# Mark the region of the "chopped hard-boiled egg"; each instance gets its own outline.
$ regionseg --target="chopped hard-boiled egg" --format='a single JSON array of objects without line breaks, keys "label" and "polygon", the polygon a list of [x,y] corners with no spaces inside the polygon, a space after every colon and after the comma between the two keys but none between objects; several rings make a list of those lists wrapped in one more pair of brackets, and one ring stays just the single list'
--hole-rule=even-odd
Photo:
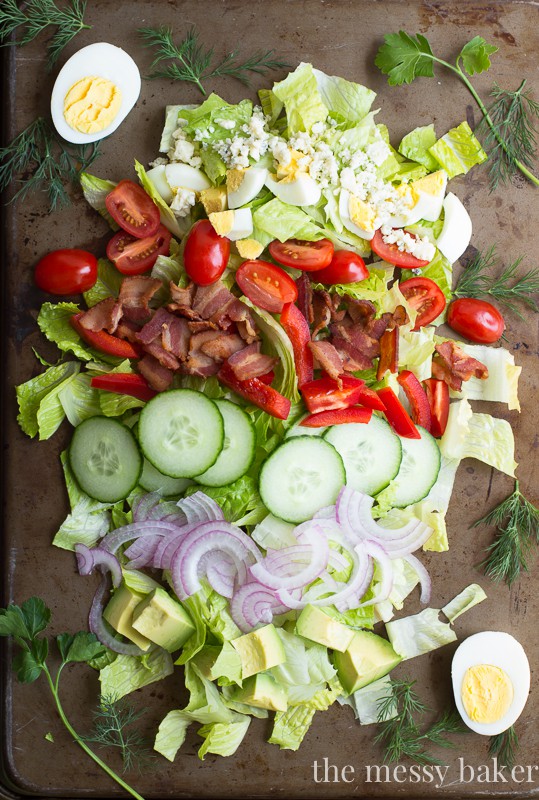
[{"label": "chopped hard-boiled egg", "polygon": [[267,169],[251,167],[247,169],[235,169],[227,171],[226,181],[227,185],[228,201],[229,208],[235,209],[248,203],[256,197],[264,186],[268,173]]},{"label": "chopped hard-boiled egg", "polygon": [[375,209],[370,205],[345,189],[342,189],[340,193],[339,206],[339,211],[343,224],[348,230],[364,239],[369,240],[373,238],[376,229],[377,219],[377,215]]},{"label": "chopped hard-boiled egg", "polygon": [[276,176],[269,174],[265,180],[265,184],[275,196],[283,202],[295,206],[303,206],[316,205],[320,199],[321,195],[321,189],[314,179],[304,172],[298,172],[294,179],[276,180]]},{"label": "chopped hard-boiled egg", "polygon": [[209,219],[217,234],[233,241],[249,238],[253,231],[253,227],[252,214],[250,209],[240,209],[211,213],[209,215]]},{"label": "chopped hard-boiled egg", "polygon": [[444,223],[441,233],[436,242],[437,247],[452,265],[462,255],[470,243],[472,231],[472,221],[466,209],[457,196],[452,193],[448,193],[443,203],[444,215]]},{"label": "chopped hard-boiled egg", "polygon": [[225,187],[220,186],[218,187],[212,187],[208,189],[205,189],[200,192],[200,199],[207,215],[213,213],[225,211],[227,208],[227,193]]},{"label": "chopped hard-boiled egg", "polygon": [[454,655],[452,665],[452,678],[455,701],[460,714],[466,725],[479,734],[491,736],[501,733],[514,724],[524,708],[530,688],[530,668],[525,652],[520,643],[509,634],[501,632],[485,631],[471,636],[459,645]]},{"label": "chopped hard-boiled egg", "polygon": [[165,203],[170,204],[174,198],[174,194],[166,177],[165,165],[162,164],[154,167],[147,171],[146,175],[165,202]]},{"label": "chopped hard-boiled egg", "polygon": [[243,258],[249,260],[254,260],[258,258],[263,251],[264,247],[256,239],[247,238],[247,239],[236,240],[236,247],[239,255]]},{"label": "chopped hard-boiled egg", "polygon": [[211,187],[211,182],[201,170],[183,163],[174,162],[165,165],[165,173],[166,179],[170,187],[173,191],[179,188],[189,189],[198,192]]},{"label": "chopped hard-boiled egg", "polygon": [[97,141],[114,132],[133,107],[140,93],[141,81],[139,70],[132,58],[123,49],[101,41],[83,48],[68,60],[58,75],[51,96],[51,113],[54,125],[62,138],[77,145]]},{"label": "chopped hard-boiled egg", "polygon": [[443,170],[439,170],[411,183],[411,187],[417,199],[413,210],[418,222],[421,219],[428,221],[436,221],[439,217],[441,213],[448,179],[447,173]]}]

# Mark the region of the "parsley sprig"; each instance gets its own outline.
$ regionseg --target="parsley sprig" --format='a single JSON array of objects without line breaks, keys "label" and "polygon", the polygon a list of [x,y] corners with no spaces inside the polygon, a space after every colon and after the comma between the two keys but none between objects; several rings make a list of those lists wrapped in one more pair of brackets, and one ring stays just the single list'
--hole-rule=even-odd
[{"label": "parsley sprig", "polygon": [[510,587],[520,576],[522,571],[528,571],[528,557],[533,546],[539,544],[539,510],[523,496],[519,488],[519,482],[515,480],[515,488],[512,494],[485,516],[474,523],[474,527],[483,524],[497,526],[497,535],[494,541],[488,548],[486,559],[479,565],[484,567],[485,573],[497,582],[504,580]]},{"label": "parsley sprig", "polygon": [[40,598],[32,597],[19,606],[11,604],[6,609],[0,609],[0,636],[13,638],[19,649],[13,661],[13,667],[20,683],[32,683],[43,675],[49,687],[60,719],[75,741],[100,768],[125,790],[138,800],[145,800],[111,768],[94,753],[69,722],[62,705],[59,693],[60,678],[65,667],[74,663],[87,663],[103,655],[107,650],[92,633],[80,632],[75,634],[63,633],[54,638],[62,661],[54,675],[47,663],[49,652],[49,640],[40,634],[48,627],[51,617],[51,611]]},{"label": "parsley sprig", "polygon": [[498,258],[495,245],[482,254],[479,250],[465,268],[460,277],[453,293],[457,297],[465,297],[478,298],[489,296],[503,306],[522,318],[517,304],[522,303],[535,311],[539,310],[537,302],[533,296],[539,293],[539,268],[536,267],[523,272],[520,269],[523,257],[518,258],[496,274]]},{"label": "parsley sprig", "polygon": [[485,144],[489,150],[491,189],[511,178],[518,170],[535,185],[539,187],[539,178],[531,172],[535,150],[536,120],[539,116],[539,104],[531,99],[529,92],[524,92],[525,80],[515,92],[503,90],[496,83],[491,95],[495,101],[490,109],[486,107],[469,78],[485,71],[491,66],[490,57],[499,48],[488,43],[481,36],[476,36],[465,45],[457,56],[455,62],[451,63],[434,55],[428,39],[420,34],[412,36],[403,31],[385,35],[385,42],[377,52],[375,63],[384,74],[388,75],[388,84],[393,85],[410,84],[416,77],[433,77],[435,63],[448,69],[458,76],[475,100],[483,116],[481,127],[488,132]]},{"label": "parsley sprig", "polygon": [[258,51],[247,57],[240,57],[238,50],[232,51],[216,64],[212,64],[214,53],[213,48],[205,49],[199,40],[199,34],[193,26],[179,45],[175,44],[172,29],[163,25],[157,28],[148,27],[139,29],[139,33],[143,39],[146,46],[155,48],[154,58],[148,78],[166,78],[194,83],[205,96],[206,92],[202,82],[217,77],[229,76],[238,80],[246,86],[250,86],[250,73],[264,74],[269,71],[291,66],[274,57],[274,50]]},{"label": "parsley sprig", "polygon": [[66,187],[69,183],[76,183],[79,173],[87,169],[100,154],[99,142],[86,145],[72,145],[60,138],[49,121],[42,117],[39,117],[13,139],[6,147],[0,148],[0,192],[5,189],[20,176],[21,187],[12,198],[24,200],[30,193],[46,190],[48,196],[50,212],[70,204],[70,199]]},{"label": "parsley sprig", "polygon": [[420,764],[442,764],[439,760],[430,754],[425,748],[428,744],[451,748],[456,745],[446,737],[454,733],[464,733],[466,729],[454,708],[444,712],[439,719],[423,732],[420,728],[416,718],[430,711],[414,690],[415,681],[395,680],[392,684],[390,693],[382,697],[378,705],[378,721],[380,725],[380,731],[375,738],[376,742],[382,743],[385,747],[384,762],[399,762],[404,756]]},{"label": "parsley sprig", "polygon": [[[83,29],[92,27],[84,23],[84,15],[86,7],[86,0],[70,0],[63,8],[58,6],[55,0],[29,0],[25,3],[17,4],[17,0],[2,0],[0,7],[0,43],[5,44],[24,45],[32,41],[43,31],[51,26],[56,28],[48,43],[48,67],[52,68],[64,47]],[[10,43],[9,39],[13,33],[21,35]]]}]

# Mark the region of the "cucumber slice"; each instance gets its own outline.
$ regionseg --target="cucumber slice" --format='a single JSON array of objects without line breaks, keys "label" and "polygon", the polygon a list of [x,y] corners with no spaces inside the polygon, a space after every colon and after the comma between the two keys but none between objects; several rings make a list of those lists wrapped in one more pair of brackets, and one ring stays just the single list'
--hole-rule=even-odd
[{"label": "cucumber slice", "polygon": [[159,491],[165,497],[175,497],[183,494],[186,488],[194,483],[189,478],[172,478],[163,474],[158,470],[144,457],[142,472],[139,481],[139,485],[148,492],[152,492]]},{"label": "cucumber slice", "polygon": [[401,438],[403,455],[401,464],[397,475],[388,487],[377,497],[378,503],[389,503],[394,507],[405,507],[418,502],[428,495],[438,476],[440,470],[441,456],[439,447],[433,436],[420,426],[416,426],[421,435],[420,439]]},{"label": "cucumber slice", "polygon": [[144,456],[163,474],[176,478],[191,478],[202,473],[215,463],[223,445],[224,437],[224,428],[223,419],[215,403],[200,392],[189,389],[178,389],[161,393],[148,402],[141,412],[139,420],[139,440]]},{"label": "cucumber slice", "polygon": [[347,423],[333,426],[326,431],[324,439],[333,445],[342,458],[346,469],[346,484],[355,490],[373,496],[387,486],[398,473],[402,458],[401,439],[393,431],[386,421],[374,414],[368,424]]},{"label": "cucumber slice", "polygon": [[341,458],[333,446],[320,437],[298,436],[287,440],[272,453],[263,464],[260,475],[260,493],[264,504],[273,515],[291,523],[298,523],[311,519],[315,512],[324,507],[335,503],[339,492],[345,482],[345,469]]},{"label": "cucumber slice", "polygon": [[96,500],[113,503],[125,499],[138,483],[142,468],[142,458],[135,438],[131,430],[117,420],[102,416],[95,416],[85,420],[76,427],[69,449],[69,463],[77,481],[84,492]]},{"label": "cucumber slice", "polygon": [[255,457],[256,432],[250,417],[239,405],[227,400],[214,400],[215,404],[218,408],[223,418],[224,426],[224,443],[215,463],[210,468],[200,475],[196,476],[196,482],[205,486],[218,487],[228,485],[241,477],[248,471]]}]

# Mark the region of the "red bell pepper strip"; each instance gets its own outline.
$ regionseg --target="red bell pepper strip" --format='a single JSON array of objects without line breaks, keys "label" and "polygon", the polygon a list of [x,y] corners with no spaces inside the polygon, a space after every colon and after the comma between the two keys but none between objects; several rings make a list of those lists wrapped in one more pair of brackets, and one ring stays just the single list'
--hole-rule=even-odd
[{"label": "red bell pepper strip", "polygon": [[258,378],[252,378],[244,381],[238,380],[229,364],[225,361],[222,366],[217,375],[218,379],[226,386],[252,404],[257,406],[276,418],[286,420],[289,414],[291,405],[290,400],[282,395]]},{"label": "red bell pepper strip", "polygon": [[301,387],[302,396],[308,410],[312,413],[329,410],[345,408],[356,404],[364,383],[356,378],[341,375],[342,388],[339,388],[336,380],[326,377],[311,381]]},{"label": "red bell pepper strip", "polygon": [[431,413],[431,434],[435,437],[441,437],[444,433],[447,425],[449,410],[449,386],[445,381],[432,378],[422,381],[430,407]]},{"label": "red bell pepper strip", "polygon": [[385,387],[377,391],[386,408],[384,413],[390,425],[397,434],[405,438],[421,439],[420,434],[407,412],[400,402],[397,396],[394,392],[391,387]]},{"label": "red bell pepper strip", "polygon": [[122,358],[139,358],[142,352],[140,348],[130,342],[114,336],[103,330],[99,331],[92,331],[84,328],[80,322],[81,318],[85,312],[81,312],[74,315],[70,318],[71,325],[83,340],[92,347],[102,352]]},{"label": "red bell pepper strip", "polygon": [[310,415],[298,424],[302,426],[314,428],[347,423],[368,423],[372,416],[372,409],[360,406],[353,406],[348,408],[325,411]]},{"label": "red bell pepper strip", "polygon": [[380,381],[385,376],[387,372],[396,373],[398,370],[398,358],[399,328],[397,326],[391,330],[386,330],[380,340],[380,354],[377,372],[377,380]]},{"label": "red bell pepper strip", "polygon": [[399,385],[403,388],[411,408],[411,414],[414,424],[421,426],[430,432],[431,430],[431,411],[430,404],[424,389],[414,373],[409,370],[403,370],[397,377]]},{"label": "red bell pepper strip", "polygon": [[149,385],[143,376],[132,373],[109,373],[92,377],[91,384],[92,388],[100,389],[121,394],[129,395],[146,402],[152,399],[157,393]]},{"label": "red bell pepper strip", "polygon": [[298,378],[298,384],[300,388],[306,383],[313,380],[313,355],[308,345],[311,340],[309,325],[305,317],[293,302],[284,305],[280,318],[281,324],[290,339],[293,348],[296,371]]},{"label": "red bell pepper strip", "polygon": [[264,374],[265,375],[258,376],[258,379],[265,384],[269,385],[273,382],[275,375],[274,371],[270,369],[270,371]]},{"label": "red bell pepper strip", "polygon": [[385,406],[376,391],[365,386],[363,386],[356,402],[370,409],[382,411],[385,411]]}]

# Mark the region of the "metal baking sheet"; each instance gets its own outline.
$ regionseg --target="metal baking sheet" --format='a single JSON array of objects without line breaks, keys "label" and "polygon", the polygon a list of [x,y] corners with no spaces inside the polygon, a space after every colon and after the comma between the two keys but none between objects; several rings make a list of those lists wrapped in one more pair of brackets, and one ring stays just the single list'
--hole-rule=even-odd
[{"label": "metal baking sheet", "polygon": [[[401,29],[427,35],[435,52],[449,57],[476,33],[500,47],[490,72],[473,79],[484,98],[495,80],[505,87],[516,88],[525,75],[538,90],[536,53],[539,7],[534,0],[499,2],[364,0],[215,0],[152,2],[145,0],[90,0],[86,16],[93,29],[78,35],[61,56],[59,66],[81,46],[104,40],[125,48],[146,73],[151,58],[136,36],[140,25],[171,24],[179,37],[194,23],[219,56],[238,46],[245,52],[271,48],[293,65],[308,60],[324,71],[367,84],[378,92],[379,120],[387,123],[394,143],[415,126],[434,122],[439,135],[465,118],[477,121],[477,112],[463,86],[446,71],[407,87],[390,88],[372,63],[383,34]],[[3,603],[20,602],[36,592],[52,607],[54,632],[84,628],[95,582],[77,577],[72,554],[51,547],[51,538],[68,510],[58,455],[70,437],[65,426],[48,442],[29,441],[17,428],[14,386],[41,371],[31,349],[54,361],[56,349],[41,338],[34,320],[44,296],[32,284],[33,267],[40,255],[60,247],[82,247],[102,254],[109,234],[105,223],[75,193],[72,207],[50,215],[43,195],[4,208],[3,325],[4,474]],[[539,769],[531,769],[532,782],[505,782],[479,770],[490,765],[486,739],[470,734],[458,738],[456,750],[437,753],[447,769],[443,784],[424,775],[417,783],[408,769],[368,777],[367,767],[382,764],[382,752],[373,742],[373,728],[359,728],[349,709],[333,708],[318,716],[297,754],[268,745],[269,722],[253,720],[247,739],[234,757],[197,759],[195,725],[173,765],[160,758],[153,769],[128,776],[146,798],[244,798],[443,797],[530,797],[539,795]],[[532,556],[530,573],[512,587],[494,585],[476,567],[493,535],[492,529],[470,529],[469,524],[509,493],[512,480],[480,463],[468,460],[461,466],[448,517],[450,552],[423,557],[434,579],[433,605],[440,607],[470,582],[479,582],[487,591],[488,601],[455,622],[459,639],[486,628],[512,632],[525,645],[535,677],[539,662],[539,585],[537,560]],[[2,724],[3,797],[119,797],[119,790],[72,742],[58,720],[43,678],[31,685],[18,685],[9,669],[10,651],[3,649]],[[481,250],[496,242],[506,260],[521,255],[533,266],[538,250],[536,190],[522,179],[489,194],[486,168],[476,168],[450,185],[470,210],[474,225],[472,244]],[[137,106],[113,136],[103,142],[103,155],[90,171],[115,180],[131,176],[134,156],[145,163],[157,155],[165,104],[201,102],[200,93],[191,85],[145,80]],[[493,405],[478,408],[508,418],[515,432],[521,485],[529,497],[536,493],[539,440],[537,433],[537,317],[531,314],[524,320],[508,316],[507,344],[523,368],[521,387],[522,414]],[[42,38],[23,49],[4,51],[4,112],[6,137],[11,138],[38,115],[46,113],[55,74],[46,72]],[[450,663],[455,646],[449,646],[399,667],[397,675],[417,678],[420,693],[433,709],[443,709],[450,696]],[[67,669],[62,692],[66,711],[80,731],[88,728],[98,689],[97,676],[88,668],[75,666]],[[136,693],[135,702],[148,709],[144,726],[151,737],[165,712],[185,704],[181,676],[177,674]],[[539,690],[533,678],[530,699],[518,723],[521,744],[518,764],[535,768],[539,760]],[[257,78],[251,91],[232,80],[218,79],[209,87],[235,103],[272,79]],[[406,604],[405,614],[420,609],[415,600]],[[54,744],[44,738],[51,731]]]}]

